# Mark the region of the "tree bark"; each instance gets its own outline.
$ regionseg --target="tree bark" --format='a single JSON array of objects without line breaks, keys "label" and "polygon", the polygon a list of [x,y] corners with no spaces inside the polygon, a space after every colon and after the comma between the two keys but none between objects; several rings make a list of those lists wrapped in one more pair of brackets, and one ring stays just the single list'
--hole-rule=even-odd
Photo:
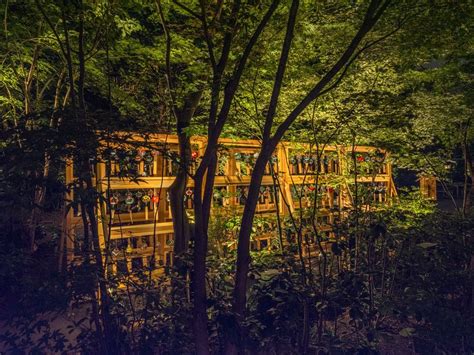
[{"label": "tree bark", "polygon": [[[474,187],[473,189],[474,181],[474,166],[470,149],[470,145],[468,141],[468,131],[470,123],[469,119],[464,128],[462,147],[462,151],[464,159],[464,173],[463,206],[463,216],[465,217],[469,211],[472,205],[472,200],[474,193]],[[470,179],[470,184],[468,183]]]},{"label": "tree bark", "polygon": [[227,338],[225,354],[238,354],[238,344],[232,340],[236,340],[240,343],[240,337],[242,333],[239,325],[245,313],[246,303],[247,282],[250,263],[250,236],[261,184],[267,162],[275,148],[273,145],[264,145],[256,161],[252,175],[242,218],[238,241],[235,281],[233,299],[233,311],[236,318],[238,332],[236,339]]},{"label": "tree bark", "polygon": [[190,94],[185,101],[184,107],[180,110],[175,109],[176,119],[176,124],[179,146],[179,166],[176,178],[170,187],[169,191],[170,197],[170,204],[173,222],[174,240],[174,252],[175,262],[179,263],[179,258],[181,254],[187,251],[189,242],[191,238],[191,234],[189,222],[186,213],[183,199],[189,176],[189,169],[191,162],[191,149],[190,138],[186,130],[189,126],[192,118],[202,96],[202,90]]},{"label": "tree bark", "polygon": [[203,182],[201,177],[195,178],[194,199],[195,227],[194,255],[193,262],[193,272],[192,285],[194,308],[193,313],[193,327],[195,342],[196,354],[209,354],[209,343],[207,327],[207,305],[206,282],[205,283],[206,273],[207,237],[207,233],[205,232],[202,203],[202,188]]}]

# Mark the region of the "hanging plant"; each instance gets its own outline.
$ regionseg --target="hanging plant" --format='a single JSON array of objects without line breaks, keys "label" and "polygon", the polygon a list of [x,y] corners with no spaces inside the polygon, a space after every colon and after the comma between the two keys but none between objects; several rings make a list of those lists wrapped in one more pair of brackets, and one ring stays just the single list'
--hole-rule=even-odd
[{"label": "hanging plant", "polygon": [[130,205],[131,205],[135,202],[135,198],[134,200],[133,196],[130,192],[128,193],[127,194],[125,200],[124,199],[125,204]]},{"label": "hanging plant", "polygon": [[216,189],[214,192],[213,196],[215,199],[219,199],[223,197],[223,195],[220,190]]},{"label": "hanging plant", "polygon": [[375,155],[374,156],[374,161],[378,163],[380,163],[384,162],[385,158],[385,154],[384,153],[380,151],[376,151]]},{"label": "hanging plant", "polygon": [[270,191],[271,191],[270,187],[267,186],[265,189],[264,194],[265,197],[269,197],[270,195]]},{"label": "hanging plant", "polygon": [[109,154],[110,158],[111,161],[115,161],[118,160],[117,151],[114,149],[112,149]]},{"label": "hanging plant", "polygon": [[152,163],[154,159],[154,158],[148,151],[144,156],[143,158],[146,163]]},{"label": "hanging plant", "polygon": [[119,199],[117,195],[115,193],[114,195],[110,197],[109,202],[111,206],[111,208],[115,208],[118,203],[119,203]]}]

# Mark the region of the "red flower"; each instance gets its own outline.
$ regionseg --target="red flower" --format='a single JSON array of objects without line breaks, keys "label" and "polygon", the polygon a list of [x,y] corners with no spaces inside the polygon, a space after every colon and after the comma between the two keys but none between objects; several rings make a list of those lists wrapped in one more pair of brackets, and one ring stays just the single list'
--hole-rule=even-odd
[{"label": "red flower", "polygon": [[363,156],[362,155],[358,155],[360,156],[357,156],[357,161],[360,162],[364,162],[365,160]]},{"label": "red flower", "polygon": [[192,159],[196,159],[199,155],[200,154],[196,151],[193,151],[191,155]]},{"label": "red flower", "polygon": [[153,197],[152,195],[151,201],[154,203],[158,203],[160,200],[159,196],[155,195]]}]

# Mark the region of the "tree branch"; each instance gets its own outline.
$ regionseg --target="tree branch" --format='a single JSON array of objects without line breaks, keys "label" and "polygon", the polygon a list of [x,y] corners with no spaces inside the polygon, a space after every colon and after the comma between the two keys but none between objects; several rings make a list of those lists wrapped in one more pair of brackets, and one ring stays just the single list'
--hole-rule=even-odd
[{"label": "tree branch", "polygon": [[216,125],[215,134],[219,135],[225,123],[233,99],[238,87],[246,65],[254,47],[263,31],[276,10],[280,4],[280,0],[274,0],[267,11],[247,44],[241,57],[235,66],[230,80],[225,87],[224,100],[221,111],[217,120]]},{"label": "tree branch", "polygon": [[185,5],[180,2],[176,0],[173,0],[173,3],[184,10],[189,14],[197,19],[201,21],[203,20],[201,16],[197,13]]},{"label": "tree branch", "polygon": [[165,37],[166,45],[165,56],[165,60],[166,80],[172,108],[172,111],[177,121],[177,111],[176,113],[177,108],[175,102],[176,102],[174,94],[174,86],[171,79],[171,62],[170,58],[171,46],[171,39],[168,27],[165,20],[163,10],[161,4],[161,0],[157,0],[155,1],[157,8],[158,12],[163,29]]},{"label": "tree branch", "polygon": [[37,7],[41,13],[43,17],[51,29],[54,35],[55,36],[61,51],[63,54],[65,58],[67,58],[66,51],[60,38],[58,33],[43,8],[39,0],[35,0]]},{"label": "tree branch", "polygon": [[338,60],[333,66],[313,88],[293,110],[284,121],[277,129],[275,133],[271,139],[274,143],[279,141],[290,126],[307,106],[314,100],[319,97],[324,89],[339,72],[345,68],[346,64],[350,62],[360,43],[366,35],[374,26],[382,14],[391,2],[391,0],[386,0],[379,7],[380,1],[378,0],[372,0],[368,8],[363,21],[359,29],[346,49]]},{"label": "tree branch", "polygon": [[273,14],[280,4],[280,0],[274,0],[271,4],[264,16],[255,30],[252,36],[247,44],[241,57],[235,66],[230,80],[227,84],[224,90],[224,100],[221,109],[217,118],[216,124],[212,133],[208,139],[208,144],[201,163],[195,175],[203,174],[207,166],[209,159],[209,150],[213,149],[216,144],[227,118],[232,105],[233,98],[238,87],[248,60],[256,43],[263,32]]},{"label": "tree branch", "polygon": [[286,68],[293,38],[294,31],[299,4],[299,0],[293,0],[291,6],[287,24],[287,27],[277,70],[275,77],[274,84],[266,117],[263,134],[263,141],[266,142],[270,136],[276,110]]},{"label": "tree branch", "polygon": [[214,45],[210,36],[209,30],[206,17],[206,12],[204,2],[205,1],[201,0],[198,2],[200,3],[201,11],[201,21],[202,23],[205,40],[207,45],[212,68],[214,73],[217,71],[217,63],[215,58],[214,49]]}]

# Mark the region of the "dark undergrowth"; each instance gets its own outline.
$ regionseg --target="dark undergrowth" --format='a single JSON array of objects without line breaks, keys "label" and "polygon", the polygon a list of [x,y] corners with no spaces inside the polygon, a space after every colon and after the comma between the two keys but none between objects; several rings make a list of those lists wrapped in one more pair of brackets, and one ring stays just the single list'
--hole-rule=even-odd
[{"label": "dark undergrowth", "polygon": [[[473,288],[474,246],[473,235],[474,219],[433,210],[431,205],[412,198],[387,209],[350,215],[347,221],[334,227],[339,231],[336,241],[330,241],[331,247],[315,251],[311,258],[302,263],[290,245],[284,250],[253,252],[246,319],[238,322],[231,311],[231,295],[235,257],[233,251],[225,250],[225,258],[216,250],[208,257],[208,296],[209,332],[214,353],[223,353],[224,340],[233,336],[247,353],[264,354],[303,353],[359,354],[382,353],[416,353],[421,354],[472,353],[474,349],[474,311]],[[54,240],[29,256],[12,243],[1,247],[0,286],[2,290],[2,349],[43,353],[68,350],[89,353],[98,348],[99,339],[94,326],[94,311],[91,306],[94,266],[70,266],[68,272],[57,273]],[[192,305],[189,284],[171,270],[159,277],[150,279],[148,269],[134,275],[120,274],[107,279],[110,295],[114,349],[120,353],[194,353],[191,325]]]}]

